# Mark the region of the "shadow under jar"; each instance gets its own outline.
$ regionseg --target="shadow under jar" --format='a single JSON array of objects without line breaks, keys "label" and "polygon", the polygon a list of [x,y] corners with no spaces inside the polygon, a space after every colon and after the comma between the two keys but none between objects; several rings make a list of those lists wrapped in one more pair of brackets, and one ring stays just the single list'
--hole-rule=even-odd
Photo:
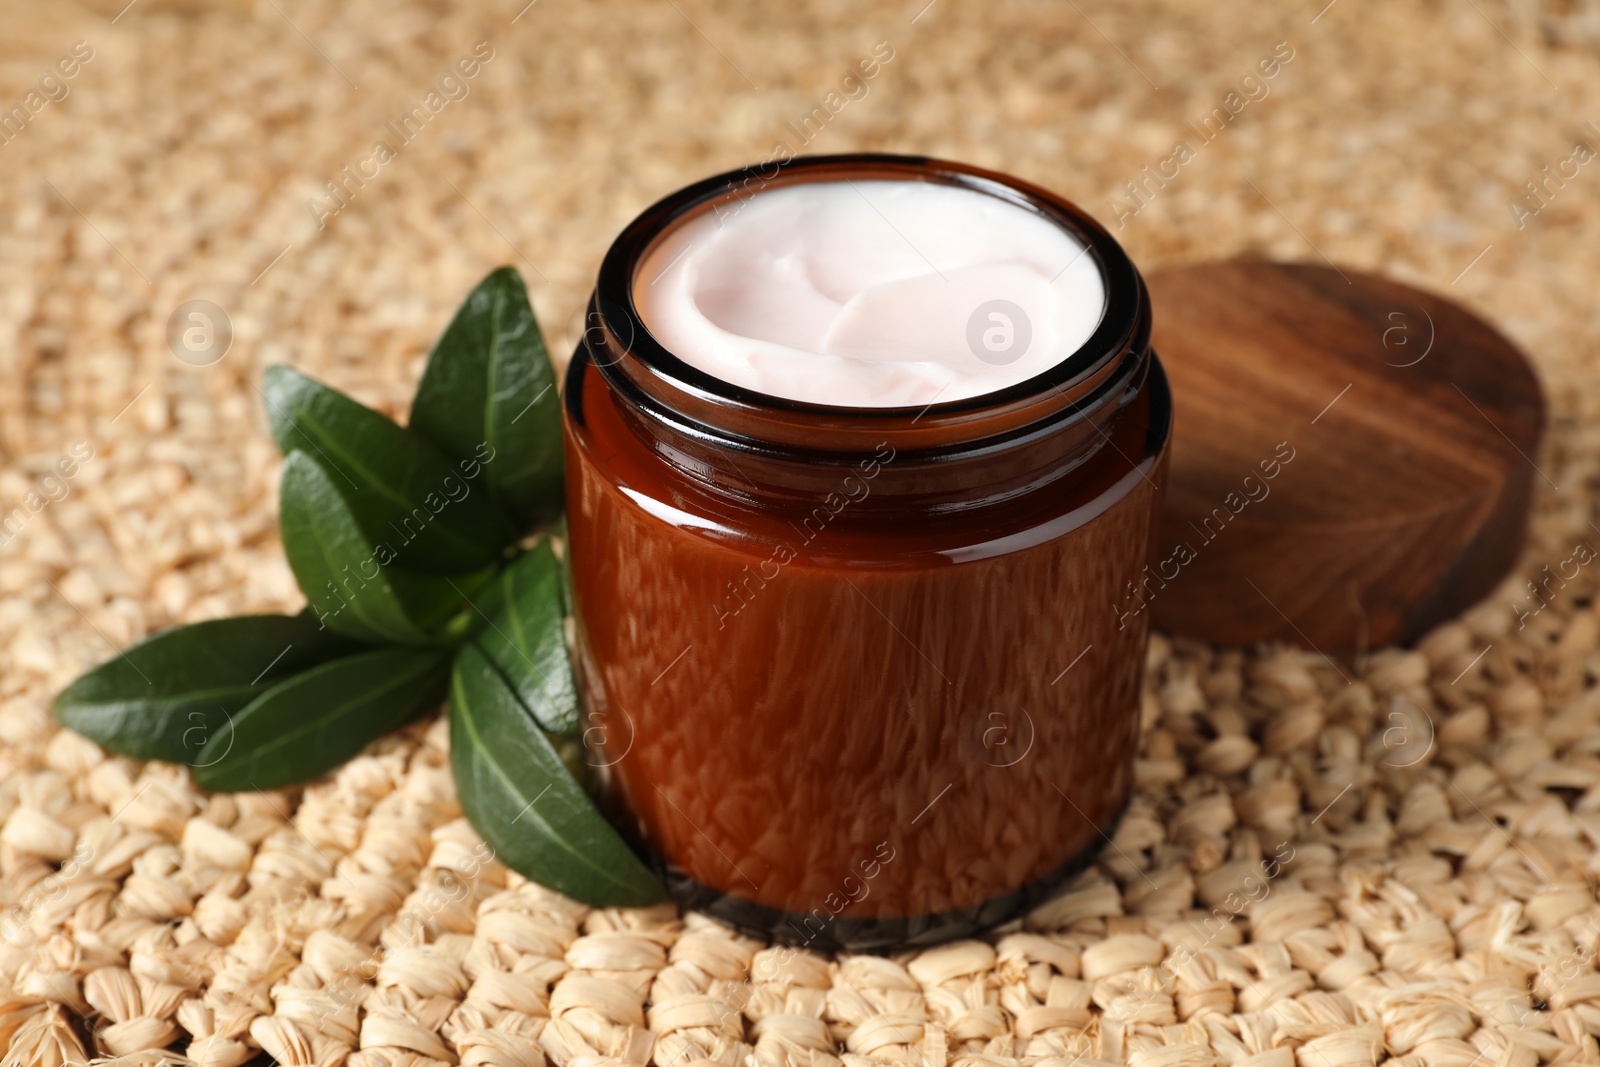
[{"label": "shadow under jar", "polygon": [[[750,932],[816,948],[867,948],[934,943],[1006,921],[1058,892],[1115,828],[1132,786],[1148,615],[1125,596],[1150,559],[1165,472],[1172,402],[1150,339],[1149,299],[1138,271],[1107,232],[1068,201],[1006,176],[922,157],[857,155],[809,158],[712,177],[655,203],[624,230],[605,257],[565,388],[569,545],[579,661],[593,763],[616,821],[656,860],[679,901]],[[918,408],[821,406],[762,394],[717,379],[669,353],[641,323],[635,278],[652,248],[684,221],[779,187],[848,180],[941,182],[1003,199],[1068,229],[1100,270],[1105,309],[1089,340],[1044,372],[996,392]]]}]

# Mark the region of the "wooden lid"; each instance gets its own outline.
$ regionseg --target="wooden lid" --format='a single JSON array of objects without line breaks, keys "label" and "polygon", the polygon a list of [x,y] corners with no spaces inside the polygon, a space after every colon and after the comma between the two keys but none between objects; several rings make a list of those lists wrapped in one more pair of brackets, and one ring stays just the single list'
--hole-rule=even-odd
[{"label": "wooden lid", "polygon": [[1237,260],[1158,271],[1147,277],[1154,314],[1154,343],[1173,385],[1175,426],[1160,548],[1140,591],[1158,628],[1224,645],[1282,641],[1330,653],[1410,641],[1489,594],[1518,559],[1525,532],[1545,414],[1539,385],[1527,360],[1504,336],[1457,304],[1383,278],[1316,265]]}]

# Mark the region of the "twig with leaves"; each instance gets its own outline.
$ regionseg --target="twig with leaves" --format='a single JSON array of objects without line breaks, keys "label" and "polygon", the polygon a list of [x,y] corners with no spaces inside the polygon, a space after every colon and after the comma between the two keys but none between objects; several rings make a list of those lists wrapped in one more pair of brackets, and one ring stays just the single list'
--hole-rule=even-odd
[{"label": "twig with leaves", "polygon": [[271,428],[286,458],[280,488],[280,529],[288,562],[309,604],[298,616],[245,616],[186,625],[155,635],[76,679],[54,702],[57,720],[110,750],[130,757],[188,764],[198,785],[220,791],[271,789],[315,779],[359,753],[369,742],[449,700],[453,773],[464,812],[501,861],[535,881],[596,906],[635,906],[661,899],[661,884],[603,817],[581,784],[580,704],[566,641],[569,583],[557,549],[563,504],[561,405],[551,362],[521,279],[512,268],[500,268],[475,288],[433,348],[405,427],[285,365],[268,368],[263,389]]}]

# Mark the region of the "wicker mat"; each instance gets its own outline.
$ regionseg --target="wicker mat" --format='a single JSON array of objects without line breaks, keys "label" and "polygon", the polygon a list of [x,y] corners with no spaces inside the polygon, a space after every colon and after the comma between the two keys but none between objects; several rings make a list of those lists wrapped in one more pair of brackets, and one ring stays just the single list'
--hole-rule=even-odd
[{"label": "wicker mat", "polygon": [[[420,2],[93,2],[0,6],[0,112],[23,105],[28,122],[0,136],[0,512],[23,508],[0,551],[0,1038],[5,1066],[79,1061],[403,1065],[977,1065],[1093,1063],[1274,1065],[1599,1063],[1600,692],[1594,544],[1600,323],[1600,165],[1574,163],[1574,140],[1599,144],[1600,78],[1592,2],[1202,4],[960,0],[749,6],[712,0]],[[483,862],[453,795],[443,721],[419,723],[307,789],[228,797],[197,792],[184,769],[115,759],[50,723],[49,697],[79,671],[158,627],[249,610],[295,610],[300,602],[275,534],[276,457],[255,389],[263,365],[287,360],[400,416],[431,338],[475,279],[502,261],[522,269],[549,332],[565,346],[601,253],[621,224],[658,194],[805,139],[810,152],[876,148],[958,157],[1049,184],[1103,217],[1143,265],[1249,252],[1375,268],[1469,302],[1523,343],[1539,363],[1554,414],[1527,557],[1499,595],[1410,650],[1374,650],[1350,663],[1288,650],[1229,651],[1155,638],[1150,655],[1138,793],[1111,849],[1070,893],[993,937],[902,956],[829,958],[767,947],[675,910],[591,911]],[[203,368],[175,360],[165,336],[172,309],[194,298],[225,308],[234,334],[226,358]],[[1133,202],[1123,185],[1172,155],[1177,139],[1200,145],[1175,179]],[[1215,139],[1199,143],[1193,125],[1236,92],[1245,104]],[[391,130],[469,57],[408,141]],[[1293,53],[1270,82],[1243,80],[1282,41]],[[880,40],[894,51],[870,80],[845,80]],[[369,162],[384,139],[401,144],[393,160]]]}]

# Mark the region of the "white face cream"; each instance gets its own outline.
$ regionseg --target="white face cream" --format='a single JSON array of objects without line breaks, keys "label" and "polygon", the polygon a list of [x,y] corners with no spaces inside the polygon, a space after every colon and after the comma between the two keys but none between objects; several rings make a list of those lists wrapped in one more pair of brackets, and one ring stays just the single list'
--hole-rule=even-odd
[{"label": "white face cream", "polygon": [[721,380],[768,395],[819,404],[852,407],[919,406],[988,394],[1040,374],[1076,352],[1100,323],[1107,299],[1098,266],[1077,237],[1051,220],[996,197],[961,187],[918,181],[865,180],[810,183],[770,189],[694,218],[670,231],[646,257],[635,276],[634,300],[649,332],[677,358]]}]

